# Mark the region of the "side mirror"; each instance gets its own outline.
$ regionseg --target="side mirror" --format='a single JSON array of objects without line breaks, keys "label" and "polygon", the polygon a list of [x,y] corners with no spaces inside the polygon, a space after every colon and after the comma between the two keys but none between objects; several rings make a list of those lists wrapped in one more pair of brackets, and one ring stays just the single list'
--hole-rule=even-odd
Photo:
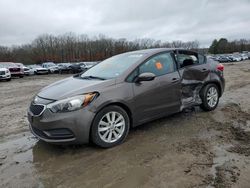
[{"label": "side mirror", "polygon": [[155,79],[156,75],[155,74],[148,72],[144,72],[146,73],[141,73],[135,80],[135,82],[139,83],[137,82],[147,81],[151,81]]}]

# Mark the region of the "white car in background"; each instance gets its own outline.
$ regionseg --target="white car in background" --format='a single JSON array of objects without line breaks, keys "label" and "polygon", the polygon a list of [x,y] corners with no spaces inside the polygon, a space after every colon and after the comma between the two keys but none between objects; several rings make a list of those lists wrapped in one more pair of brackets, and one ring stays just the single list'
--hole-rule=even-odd
[{"label": "white car in background", "polygon": [[9,81],[11,80],[11,74],[8,68],[4,68],[3,65],[2,67],[0,63],[0,80],[4,80]]},{"label": "white car in background", "polygon": [[58,73],[59,71],[59,67],[53,62],[44,62],[46,63],[42,63],[42,67],[45,68],[47,68],[50,74],[51,73]]},{"label": "white car in background", "polygon": [[29,68],[25,66],[23,67],[24,71],[24,75],[28,76],[32,74]]},{"label": "white car in background", "polygon": [[241,57],[236,55],[229,55],[229,57],[232,61],[237,62],[241,61]]},{"label": "white car in background", "polygon": [[87,69],[85,70],[89,69],[99,63],[100,62],[80,62],[81,64],[81,68],[83,69]]},{"label": "white car in background", "polygon": [[246,54],[241,54],[242,59],[244,60],[248,60],[248,55]]},{"label": "white car in background", "polygon": [[43,74],[48,74],[49,72],[47,68],[44,68],[39,65],[29,65],[28,67],[30,70],[30,74],[36,74],[34,75]]}]

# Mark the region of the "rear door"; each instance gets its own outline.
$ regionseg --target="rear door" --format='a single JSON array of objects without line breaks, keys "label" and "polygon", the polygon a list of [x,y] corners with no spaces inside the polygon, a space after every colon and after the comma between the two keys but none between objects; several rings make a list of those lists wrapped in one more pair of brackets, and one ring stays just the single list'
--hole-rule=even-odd
[{"label": "rear door", "polygon": [[178,63],[179,71],[181,78],[181,88],[182,94],[181,98],[182,104],[182,108],[183,108],[201,103],[201,101],[199,95],[200,90],[205,82],[209,80],[210,72],[210,68],[209,64],[206,63],[206,57],[195,52],[182,50],[178,50],[176,54],[176,58]]},{"label": "rear door", "polygon": [[135,114],[136,121],[139,123],[142,123],[154,118],[165,115],[174,113],[179,111],[180,107],[180,77],[175,64],[172,54],[168,52],[169,53],[162,53],[154,56],[138,67],[137,72],[138,75],[142,73],[149,72],[154,73],[156,76],[154,80],[150,81],[146,81],[139,83],[133,83],[134,98]]}]

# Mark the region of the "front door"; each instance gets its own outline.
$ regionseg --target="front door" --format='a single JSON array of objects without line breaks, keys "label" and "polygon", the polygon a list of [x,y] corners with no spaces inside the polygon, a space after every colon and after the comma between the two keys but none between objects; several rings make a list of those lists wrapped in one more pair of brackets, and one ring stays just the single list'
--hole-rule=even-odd
[{"label": "front door", "polygon": [[135,111],[136,122],[141,123],[145,122],[154,118],[174,113],[179,111],[181,102],[180,101],[180,85],[180,77],[173,59],[171,53],[162,53],[154,56],[138,67],[138,74],[150,72],[156,75],[155,79],[151,81],[146,81],[139,83],[133,83]]}]

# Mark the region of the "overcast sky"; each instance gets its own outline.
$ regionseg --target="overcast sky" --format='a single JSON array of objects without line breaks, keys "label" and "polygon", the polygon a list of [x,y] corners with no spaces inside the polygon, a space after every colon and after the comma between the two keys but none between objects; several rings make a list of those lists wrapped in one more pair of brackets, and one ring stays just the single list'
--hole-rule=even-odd
[{"label": "overcast sky", "polygon": [[100,33],[115,38],[126,38],[130,40],[138,38],[151,38],[164,41],[183,40],[183,41],[198,40],[202,46],[208,46],[214,38],[225,37],[231,39],[250,38],[250,0],[0,0],[0,45],[15,45],[29,43],[39,35],[46,33],[58,35],[68,32],[73,32],[77,34],[87,34],[91,37]]}]

